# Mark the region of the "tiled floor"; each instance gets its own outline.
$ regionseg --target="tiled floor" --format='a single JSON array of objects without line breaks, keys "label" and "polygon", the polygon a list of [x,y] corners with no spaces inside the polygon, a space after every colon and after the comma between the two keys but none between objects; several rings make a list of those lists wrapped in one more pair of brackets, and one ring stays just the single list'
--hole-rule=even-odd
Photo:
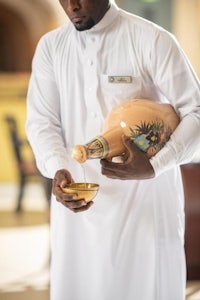
[{"label": "tiled floor", "polygon": [[[24,212],[21,214],[14,213],[15,204],[16,186],[12,185],[0,185],[0,300],[49,300],[49,261],[50,257],[49,244],[49,216],[48,207],[41,187],[32,183],[27,188],[25,197],[23,202]],[[187,295],[186,300],[200,300],[200,282],[188,282],[186,292]]]}]

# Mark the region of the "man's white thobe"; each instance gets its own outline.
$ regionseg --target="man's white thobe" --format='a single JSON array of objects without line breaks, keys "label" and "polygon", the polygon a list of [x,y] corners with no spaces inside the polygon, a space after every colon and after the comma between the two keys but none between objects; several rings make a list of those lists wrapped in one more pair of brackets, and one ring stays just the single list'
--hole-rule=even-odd
[{"label": "man's white thobe", "polygon": [[[181,119],[180,124],[165,147],[150,160],[157,176],[153,179],[140,181],[132,180],[123,181],[109,179],[102,175],[99,160],[89,160],[84,165],[87,181],[99,183],[100,189],[94,204],[88,211],[75,214],[59,203],[52,196],[51,211],[52,260],[51,265],[51,300],[183,300],[185,289],[184,222],[184,207],[183,192],[179,164],[189,161],[199,142],[200,128],[200,103],[199,82],[188,61],[174,37],[163,29],[139,17],[129,14],[113,4],[101,21],[89,30],[80,32],[69,22],[63,26],[45,35],[39,42],[33,62],[33,69],[28,93],[27,128],[28,136],[36,157],[38,166],[43,175],[52,178],[57,170],[65,168],[71,172],[75,181],[84,181],[83,167],[71,158],[72,148],[78,144],[84,144],[101,132],[105,118],[114,106],[131,98],[146,98],[172,104]],[[110,83],[107,76],[128,76],[133,80],[128,83]]]}]

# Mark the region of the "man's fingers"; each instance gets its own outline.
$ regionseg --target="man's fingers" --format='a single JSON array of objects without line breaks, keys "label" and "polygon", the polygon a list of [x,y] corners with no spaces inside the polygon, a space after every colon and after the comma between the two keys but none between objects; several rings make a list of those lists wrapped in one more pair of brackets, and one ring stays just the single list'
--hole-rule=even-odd
[{"label": "man's fingers", "polygon": [[60,170],[56,172],[54,179],[55,185],[58,186],[65,187],[62,185],[66,185],[66,182],[69,183],[73,181],[71,175],[68,171],[64,170]]},{"label": "man's fingers", "polygon": [[69,200],[65,201],[67,200],[64,201],[68,208],[72,209],[77,208],[81,208],[82,206],[86,206],[87,204],[87,202],[83,199],[79,199],[81,200],[67,201]]},{"label": "man's fingers", "polygon": [[95,202],[91,201],[87,203],[86,204],[86,205],[81,207],[72,209],[72,211],[76,213],[85,211],[89,209],[94,203]]},{"label": "man's fingers", "polygon": [[129,152],[138,151],[136,152],[140,151],[140,150],[131,138],[126,136],[123,136],[122,139],[122,141],[124,145],[129,151]]},{"label": "man's fingers", "polygon": [[113,171],[111,170],[116,170],[119,166],[120,165],[122,164],[120,163],[116,163],[109,161],[105,159],[104,159],[100,160],[100,161],[102,168],[102,174],[104,174],[104,169],[106,169],[106,173],[108,173],[108,170]]},{"label": "man's fingers", "polygon": [[80,212],[84,211],[88,209],[93,205],[93,201],[88,202],[88,203],[83,199],[79,200],[73,201],[63,201],[62,204],[66,207],[74,212]]},{"label": "man's fingers", "polygon": [[113,179],[117,178],[116,173],[116,166],[114,169],[114,166],[107,167],[103,167],[102,165],[102,175],[106,175],[108,177]]}]

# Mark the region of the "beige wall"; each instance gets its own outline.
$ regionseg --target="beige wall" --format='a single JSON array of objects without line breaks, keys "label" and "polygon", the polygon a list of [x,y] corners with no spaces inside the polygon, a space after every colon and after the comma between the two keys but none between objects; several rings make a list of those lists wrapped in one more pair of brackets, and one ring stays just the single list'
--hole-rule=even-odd
[{"label": "beige wall", "polygon": [[199,77],[200,77],[200,0],[174,0],[173,3],[173,25],[172,23],[173,32],[178,39],[185,52],[189,58]]}]

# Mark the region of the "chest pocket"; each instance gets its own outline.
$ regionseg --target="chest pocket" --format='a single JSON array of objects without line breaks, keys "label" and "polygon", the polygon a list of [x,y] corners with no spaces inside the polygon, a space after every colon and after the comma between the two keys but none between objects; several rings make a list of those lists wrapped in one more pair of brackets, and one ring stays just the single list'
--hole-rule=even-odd
[{"label": "chest pocket", "polygon": [[103,95],[103,96],[106,100],[116,104],[121,102],[127,100],[139,97],[141,94],[142,86],[142,82],[141,78],[128,75],[126,76],[119,76],[101,75],[101,88]]}]

